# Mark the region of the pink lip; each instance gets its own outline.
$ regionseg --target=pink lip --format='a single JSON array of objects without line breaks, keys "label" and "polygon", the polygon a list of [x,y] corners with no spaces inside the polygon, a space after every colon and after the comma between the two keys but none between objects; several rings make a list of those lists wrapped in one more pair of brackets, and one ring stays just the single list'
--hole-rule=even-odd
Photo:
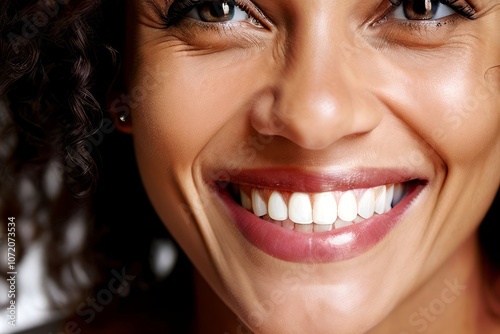
[{"label": "pink lip", "polygon": [[[390,211],[382,215],[377,215],[357,224],[328,232],[316,233],[307,233],[290,230],[280,227],[259,218],[236,203],[227,191],[219,187],[219,195],[242,234],[255,246],[264,252],[274,257],[285,261],[303,263],[317,263],[336,262],[353,258],[366,252],[379,242],[401,221],[402,217],[412,202],[420,193],[425,186],[423,182],[412,187],[403,200]],[[352,174],[348,177],[340,177],[339,173],[331,175],[314,175],[281,170],[265,171],[246,171],[231,179],[231,182],[250,185],[254,187],[293,191],[314,192],[351,189],[356,188],[367,188],[385,184],[398,183],[412,179],[402,171],[392,171],[382,170],[365,173],[360,172]]]}]

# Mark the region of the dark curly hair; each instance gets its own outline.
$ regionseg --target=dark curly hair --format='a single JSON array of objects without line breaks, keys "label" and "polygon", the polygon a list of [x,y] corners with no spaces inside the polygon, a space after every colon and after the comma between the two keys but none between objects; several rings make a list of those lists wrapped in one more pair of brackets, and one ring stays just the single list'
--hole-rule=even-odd
[{"label": "dark curly hair", "polygon": [[[9,114],[0,114],[0,174],[2,182],[0,190],[0,208],[2,229],[6,223],[4,217],[18,217],[18,223],[29,226],[29,237],[18,241],[18,252],[36,239],[44,238],[47,249],[46,264],[52,282],[66,293],[67,300],[54,300],[55,304],[76,306],[84,291],[90,294],[106,283],[112,269],[126,267],[128,272],[138,277],[129,294],[129,298],[141,299],[142,312],[159,314],[161,309],[155,301],[158,293],[169,294],[167,286],[174,286],[177,292],[182,291],[183,298],[176,300],[175,306],[163,306],[172,321],[187,322],[185,310],[190,308],[192,296],[187,289],[190,284],[191,268],[181,252],[179,265],[166,283],[157,281],[149,265],[151,244],[155,238],[169,239],[168,234],[149,204],[139,179],[130,138],[114,131],[106,112],[106,100],[114,81],[119,74],[120,54],[124,15],[123,1],[89,0],[5,0],[0,3],[0,92]],[[487,256],[493,263],[500,265],[499,245],[496,239],[500,232],[498,208],[500,199],[498,194],[479,232],[479,237]],[[81,247],[68,251],[66,233],[71,221],[82,218],[86,223]],[[47,174],[61,175],[64,186],[56,196],[47,184]],[[27,184],[32,193],[30,208],[17,195]],[[77,268],[84,268],[88,281],[82,280]]]},{"label": "dark curly hair", "polygon": [[[47,290],[51,296],[55,307],[76,307],[86,293],[91,296],[109,281],[112,271],[127,267],[127,273],[136,277],[127,298],[137,300],[133,303],[142,305],[140,313],[166,314],[172,318],[170,324],[187,323],[192,297],[189,290],[191,269],[185,256],[180,253],[177,267],[164,283],[157,280],[150,266],[152,242],[156,239],[167,240],[169,236],[148,201],[138,175],[130,138],[114,130],[109,114],[105,113],[108,94],[119,71],[119,52],[124,24],[124,5],[122,1],[81,0],[15,0],[0,2],[0,99],[5,105],[5,113],[0,109],[0,211],[1,217],[17,217],[17,230],[30,231],[17,238],[17,258],[18,262],[29,243],[42,239],[46,250],[45,263],[50,279],[47,283]],[[68,231],[75,221],[84,221],[83,230],[77,230],[80,238],[78,248],[67,244],[76,242],[67,238]],[[172,297],[172,302],[158,306],[157,293]],[[61,192],[54,192],[50,178],[63,180]],[[119,301],[106,311],[122,307]],[[7,222],[3,218],[0,226],[5,230]],[[179,293],[183,295],[181,300],[173,301]],[[21,200],[18,193],[26,194]]]},{"label": "dark curly hair", "polygon": [[[114,62],[114,51],[97,40],[100,33],[94,30],[92,21],[98,20],[99,1],[24,1],[4,1],[0,6],[0,51],[2,58],[0,65],[0,95],[5,97],[10,118],[2,122],[2,142],[5,153],[1,158],[2,189],[0,194],[2,216],[26,219],[34,230],[31,234],[33,239],[41,235],[44,230],[51,230],[49,243],[59,255],[62,250],[58,247],[63,245],[63,226],[78,206],[85,207],[89,205],[84,201],[68,203],[68,190],[83,199],[94,185],[97,169],[94,157],[85,147],[86,140],[97,129],[102,116],[102,106],[98,101],[104,97],[102,89],[107,84],[101,81],[102,87],[97,87],[95,74],[98,67],[104,67],[104,62]],[[51,166],[50,162],[58,162],[67,185],[57,198],[50,198],[43,180],[45,174]],[[35,202],[31,213],[26,213],[19,198],[15,195],[24,184],[30,184],[36,193],[31,196]],[[51,256],[46,258],[49,271],[55,273],[62,269],[66,256]],[[18,256],[22,256],[23,245],[31,240],[18,239]]]}]

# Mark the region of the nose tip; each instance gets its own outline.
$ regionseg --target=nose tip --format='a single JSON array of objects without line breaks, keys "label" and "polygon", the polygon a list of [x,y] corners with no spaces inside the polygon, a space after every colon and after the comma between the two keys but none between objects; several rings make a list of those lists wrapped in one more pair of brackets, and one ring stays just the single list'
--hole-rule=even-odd
[{"label": "nose tip", "polygon": [[296,105],[293,110],[289,109],[281,110],[278,114],[279,119],[283,122],[283,130],[280,135],[294,142],[300,146],[307,149],[322,149],[328,146],[335,139],[333,138],[344,132],[350,127],[351,120],[344,114],[338,112],[338,106],[336,102],[325,94],[315,94],[302,102],[300,106]]},{"label": "nose tip", "polygon": [[274,96],[274,100],[268,95],[265,103],[260,103],[252,118],[252,125],[260,134],[280,136],[286,138],[302,148],[313,150],[320,150],[329,146],[338,140],[350,135],[370,132],[379,122],[380,118],[378,113],[369,110],[360,103],[352,103],[352,99],[345,99],[341,102],[336,95],[326,90],[313,90],[305,94],[298,94]]}]

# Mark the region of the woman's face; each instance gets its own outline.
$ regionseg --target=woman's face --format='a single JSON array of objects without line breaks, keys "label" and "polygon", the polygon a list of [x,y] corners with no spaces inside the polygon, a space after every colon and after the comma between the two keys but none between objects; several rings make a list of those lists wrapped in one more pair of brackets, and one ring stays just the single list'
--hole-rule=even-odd
[{"label": "woman's face", "polygon": [[140,0],[129,6],[125,63],[126,93],[119,102],[130,106],[135,148],[144,185],[160,217],[208,282],[239,317],[254,330],[272,333],[289,333],[301,329],[319,333],[335,327],[337,333],[365,332],[383,320],[452,257],[473,235],[499,186],[500,142],[500,0],[457,0],[453,8],[437,1],[341,0],[242,0],[236,1]]}]

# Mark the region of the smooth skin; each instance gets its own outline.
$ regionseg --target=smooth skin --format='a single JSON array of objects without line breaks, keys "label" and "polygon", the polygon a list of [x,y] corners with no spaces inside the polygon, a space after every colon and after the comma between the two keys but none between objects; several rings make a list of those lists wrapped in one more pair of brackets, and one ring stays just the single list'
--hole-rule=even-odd
[{"label": "smooth skin", "polygon": [[[475,0],[476,19],[470,20],[455,14],[429,22],[405,20],[392,15],[389,0],[272,0],[240,1],[260,24],[248,21],[204,24],[188,17],[167,28],[151,4],[166,12],[171,2],[134,0],[129,2],[123,87],[131,98],[131,123],[120,128],[132,134],[141,175],[149,196],[160,217],[215,294],[199,280],[199,331],[205,333],[244,333],[242,322],[257,333],[494,333],[500,329],[498,319],[488,311],[497,301],[489,297],[490,277],[485,277],[485,267],[476,238],[477,229],[500,185],[500,0]],[[315,173],[334,170],[349,172],[357,168],[398,168],[412,171],[415,176],[429,181],[397,227],[373,249],[352,259],[335,263],[301,264],[282,261],[265,254],[244,239],[207,182],[244,169],[258,169],[267,167],[292,168]],[[213,312],[216,295],[230,308],[225,312]]]}]

